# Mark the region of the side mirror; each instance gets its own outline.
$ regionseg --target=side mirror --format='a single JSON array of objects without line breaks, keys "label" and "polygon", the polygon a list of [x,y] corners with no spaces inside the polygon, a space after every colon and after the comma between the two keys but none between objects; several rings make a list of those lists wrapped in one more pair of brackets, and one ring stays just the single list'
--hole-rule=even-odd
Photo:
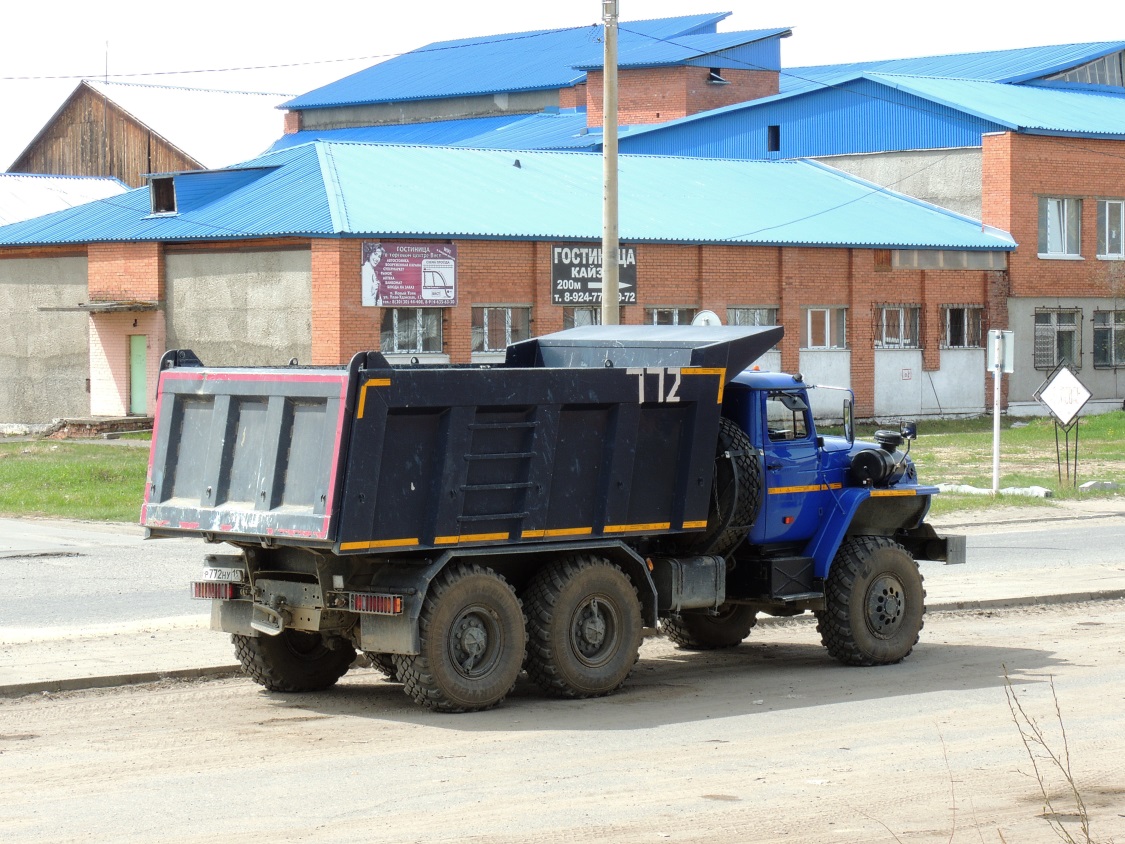
[{"label": "side mirror", "polygon": [[913,421],[902,422],[901,429],[901,433],[904,439],[915,439],[917,435],[917,424]]},{"label": "side mirror", "polygon": [[853,400],[849,398],[844,401],[842,410],[844,434],[850,445],[855,443],[855,435],[853,413]]}]

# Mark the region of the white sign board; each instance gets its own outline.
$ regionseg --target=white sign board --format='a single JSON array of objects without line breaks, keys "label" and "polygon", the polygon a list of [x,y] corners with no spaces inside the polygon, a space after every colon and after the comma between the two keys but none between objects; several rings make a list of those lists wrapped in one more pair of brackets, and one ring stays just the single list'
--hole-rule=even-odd
[{"label": "white sign board", "polygon": [[1034,397],[1047,408],[1055,419],[1064,427],[1068,426],[1091,397],[1091,393],[1066,366],[1059,368],[1037,392]]}]

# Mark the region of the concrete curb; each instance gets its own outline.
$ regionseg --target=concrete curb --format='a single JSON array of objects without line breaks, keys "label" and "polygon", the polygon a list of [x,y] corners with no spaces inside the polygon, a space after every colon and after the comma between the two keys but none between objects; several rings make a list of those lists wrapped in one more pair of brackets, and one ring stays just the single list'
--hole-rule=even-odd
[{"label": "concrete curb", "polygon": [[[158,682],[175,679],[209,679],[242,676],[241,666],[228,664],[195,668],[152,672],[142,672],[34,682],[0,686],[0,698],[11,698],[34,694],[88,690]],[[1125,599],[1125,589],[1088,592],[1067,593],[1054,595],[991,599],[975,601],[944,602],[927,606],[927,613],[1010,609],[1022,607],[1107,601]],[[801,623],[812,625],[815,621],[811,616],[781,617],[775,618],[766,616],[759,619],[758,626],[767,626]]]},{"label": "concrete curb", "polygon": [[151,683],[174,679],[194,679],[227,677],[240,675],[242,671],[240,665],[221,665],[196,668],[88,677],[33,682],[0,686],[0,698],[11,698],[34,694],[88,690]]}]

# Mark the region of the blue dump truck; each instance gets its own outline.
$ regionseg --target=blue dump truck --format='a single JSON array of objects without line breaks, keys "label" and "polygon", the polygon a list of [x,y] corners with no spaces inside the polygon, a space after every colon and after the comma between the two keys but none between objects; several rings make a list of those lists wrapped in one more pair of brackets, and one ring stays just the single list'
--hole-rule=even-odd
[{"label": "blue dump truck", "polygon": [[170,351],[162,358],[157,412],[141,521],[149,537],[197,536],[239,552],[207,555],[192,595],[212,602],[211,627],[230,633],[244,672],[270,690],[297,692],[330,688],[363,653],[421,705],[448,713],[486,709],[504,700],[522,670],[548,694],[576,698],[604,695],[622,686],[637,660],[644,628],[659,628],[683,649],[735,647],[749,634],[759,612],[780,617],[814,611],[822,643],[837,661],[860,666],[897,663],[911,652],[923,623],[925,592],[916,559],[964,562],[964,537],[938,535],[924,520],[936,488],[920,484],[908,452],[913,429],[876,432],[874,444],[853,441],[850,392],[840,394],[844,436],[819,436],[814,426],[809,387],[800,376],[753,370],[751,364],[781,339],[782,328],[590,326],[510,345],[503,364],[490,366],[392,365],[378,352],[358,353],[346,367],[206,368],[189,350]]}]

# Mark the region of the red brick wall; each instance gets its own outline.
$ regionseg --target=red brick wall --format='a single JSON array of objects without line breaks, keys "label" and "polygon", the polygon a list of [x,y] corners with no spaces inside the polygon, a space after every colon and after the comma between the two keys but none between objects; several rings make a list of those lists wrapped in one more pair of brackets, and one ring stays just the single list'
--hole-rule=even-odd
[{"label": "red brick wall", "polygon": [[295,134],[301,130],[301,111],[285,111],[283,129],[284,134]]},{"label": "red brick wall", "polygon": [[559,90],[559,104],[560,108],[584,108],[587,104],[587,84],[584,82],[569,88]]},{"label": "red brick wall", "polygon": [[[1019,244],[1009,262],[1010,295],[1017,297],[1061,296],[1122,296],[1120,262],[1096,260],[1097,232],[1096,228],[1097,198],[1125,198],[1125,146],[1121,142],[1083,138],[1075,139],[1006,133],[983,138],[983,222],[1009,231]],[[1081,198],[1081,260],[1038,259],[1038,198],[1044,196]],[[1003,324],[993,319],[993,327],[1007,328],[1005,312]]]},{"label": "red brick wall", "polygon": [[158,243],[106,243],[88,245],[88,288],[90,301],[138,300],[153,301],[164,300],[164,266],[163,245]]},{"label": "red brick wall", "polygon": [[363,307],[361,285],[362,241],[351,239],[312,239],[311,245],[312,329],[312,363],[326,365],[345,363],[358,351],[379,348],[380,309]]},{"label": "red brick wall", "polygon": [[[707,110],[776,94],[780,88],[778,72],[723,69],[722,76],[729,84],[709,83],[709,69],[701,67],[620,69],[618,73],[618,123],[625,125],[648,124],[679,118]],[[587,72],[587,126],[600,126],[603,121],[604,73],[598,70]]]}]

